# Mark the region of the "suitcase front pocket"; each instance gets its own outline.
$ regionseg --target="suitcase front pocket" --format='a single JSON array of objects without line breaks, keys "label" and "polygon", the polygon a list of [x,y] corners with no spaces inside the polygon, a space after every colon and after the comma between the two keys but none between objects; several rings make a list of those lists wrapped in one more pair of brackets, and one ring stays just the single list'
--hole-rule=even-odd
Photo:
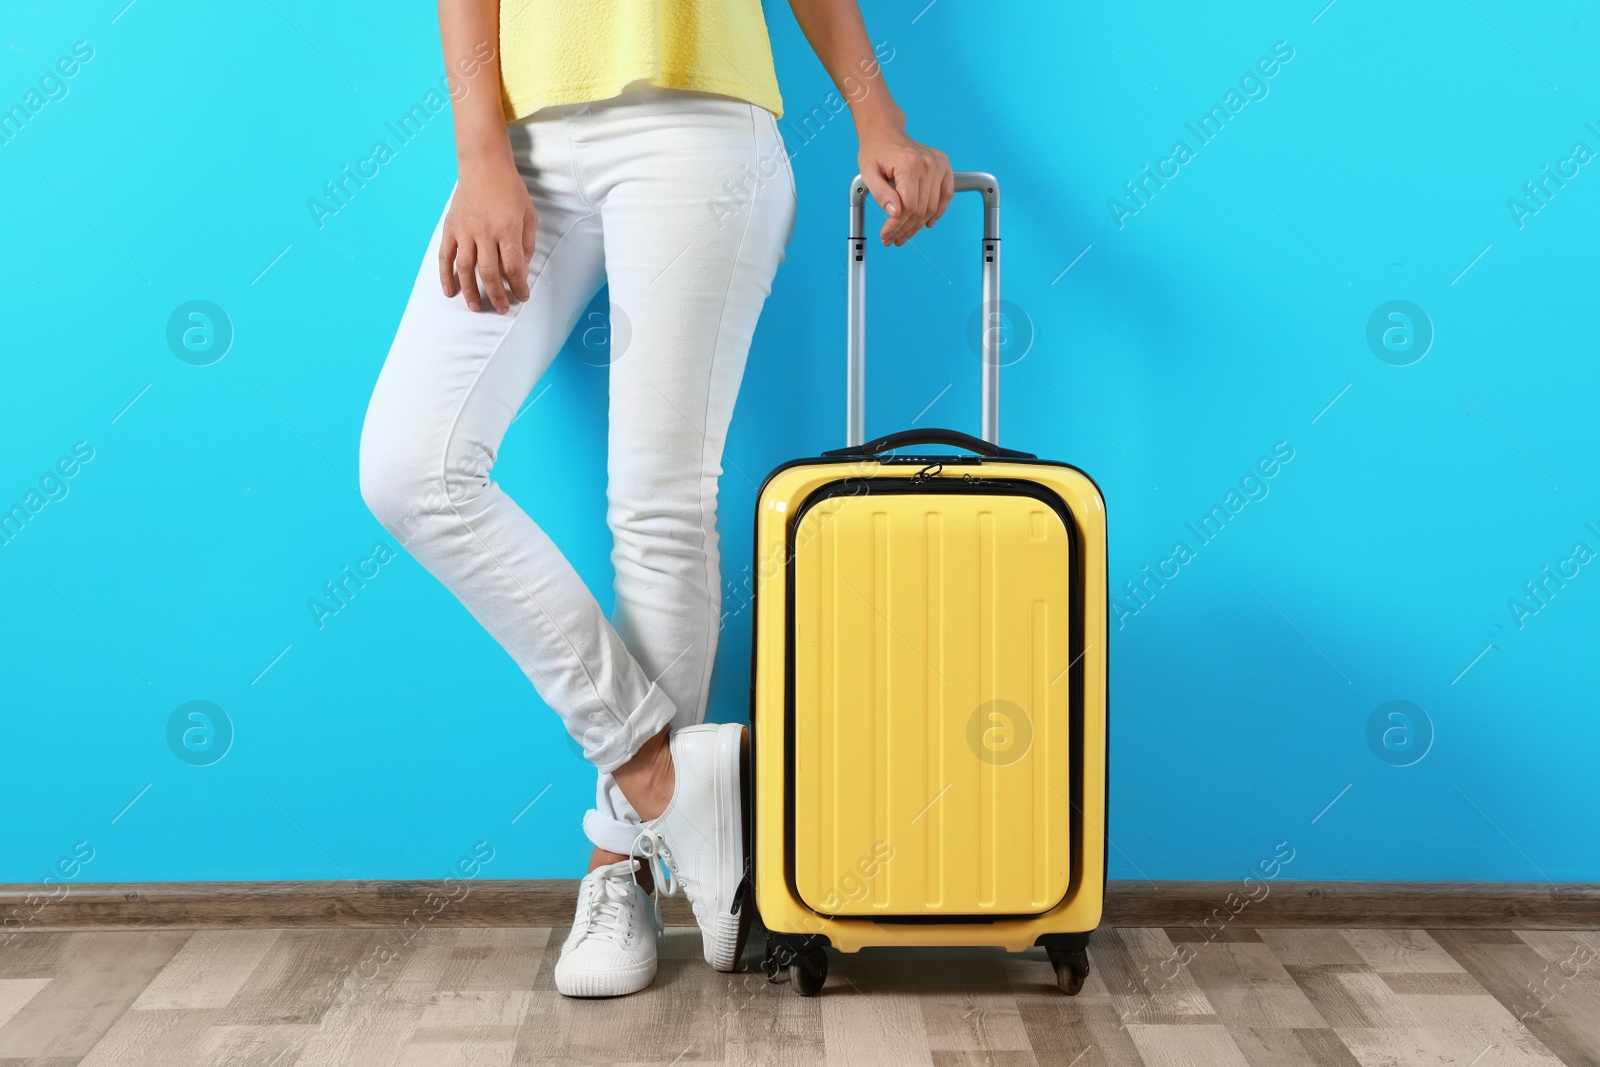
[{"label": "suitcase front pocket", "polygon": [[1075,655],[1074,528],[1058,498],[1030,483],[969,483],[945,487],[895,480],[820,491],[808,500],[793,525],[790,561],[792,867],[796,892],[806,905],[827,915],[873,917],[1041,915],[1065,899],[1070,882],[1072,695]]}]

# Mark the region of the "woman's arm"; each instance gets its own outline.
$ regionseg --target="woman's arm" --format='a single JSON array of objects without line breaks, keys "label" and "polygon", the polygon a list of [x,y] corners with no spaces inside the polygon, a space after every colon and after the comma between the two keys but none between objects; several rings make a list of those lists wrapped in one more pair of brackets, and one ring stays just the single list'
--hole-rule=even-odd
[{"label": "woman's arm", "polygon": [[954,193],[953,174],[946,154],[910,139],[905,132],[905,116],[892,99],[868,38],[857,0],[789,0],[800,27],[839,90],[849,102],[860,145],[859,164],[863,180],[888,217],[880,234],[883,244],[902,245],[925,225],[931,226],[945,211]]},{"label": "woman's arm", "polygon": [[528,297],[527,269],[533,250],[538,217],[512,156],[500,99],[499,0],[439,0],[439,21],[455,122],[458,171],[457,192],[446,217],[439,255],[440,282],[447,298],[462,292],[472,311],[482,310],[485,296],[500,314],[509,310],[511,297],[524,302]]}]

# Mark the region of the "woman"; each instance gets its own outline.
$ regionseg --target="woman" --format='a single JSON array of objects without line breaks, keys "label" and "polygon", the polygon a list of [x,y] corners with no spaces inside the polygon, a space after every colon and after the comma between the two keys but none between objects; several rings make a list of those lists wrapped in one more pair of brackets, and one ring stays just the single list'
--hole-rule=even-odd
[{"label": "woman", "polygon": [[[548,0],[439,0],[441,38],[453,89],[459,179],[426,257],[370,403],[361,441],[361,493],[377,517],[457,597],[515,659],[600,773],[595,807],[583,821],[594,850],[554,978],[566,996],[620,995],[647,987],[656,972],[655,878],[689,896],[710,964],[735,970],[754,904],[745,893],[740,781],[744,727],[702,722],[719,626],[720,584],[715,511],[720,458],[756,321],[794,225],[794,179],[776,122],[782,110],[760,0],[620,0],[580,5]],[[559,549],[489,477],[505,431],[602,283],[609,283],[613,323],[627,322],[632,336],[610,365],[607,519],[614,537],[615,611],[610,622]],[[945,155],[911,140],[880,73],[855,0],[791,0],[800,25],[853,111],[861,172],[887,217],[880,239],[899,246],[942,215],[954,190]]]}]

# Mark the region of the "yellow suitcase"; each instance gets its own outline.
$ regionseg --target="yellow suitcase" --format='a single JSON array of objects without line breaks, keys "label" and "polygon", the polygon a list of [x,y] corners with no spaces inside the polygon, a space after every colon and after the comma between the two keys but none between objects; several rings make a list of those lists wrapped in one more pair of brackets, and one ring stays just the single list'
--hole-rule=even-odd
[{"label": "yellow suitcase", "polygon": [[[758,496],[752,710],[755,898],[768,938],[764,966],[774,979],[784,970],[799,993],[815,995],[827,977],[826,945],[847,953],[882,945],[1045,947],[1063,992],[1077,993],[1088,973],[1087,938],[1100,921],[1105,881],[1107,567],[1105,507],[1094,481],[1076,468],[998,446],[998,332],[984,331],[982,439],[946,429],[909,430],[864,444],[864,185],[857,176],[850,192],[848,447],[781,466],[768,477]],[[999,305],[999,186],[988,173],[959,172],[956,188],[983,193],[982,269],[986,321],[995,322]]]}]

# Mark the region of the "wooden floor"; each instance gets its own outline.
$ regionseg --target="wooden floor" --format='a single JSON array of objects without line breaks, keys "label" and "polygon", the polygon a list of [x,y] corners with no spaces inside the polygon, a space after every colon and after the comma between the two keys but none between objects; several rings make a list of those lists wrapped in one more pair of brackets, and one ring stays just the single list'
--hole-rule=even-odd
[{"label": "wooden floor", "polygon": [[1600,1064],[1600,937],[1588,932],[1484,930],[1228,929],[1209,943],[1193,928],[1102,930],[1091,945],[1094,972],[1078,998],[1059,995],[1041,950],[1018,955],[976,950],[880,951],[834,956],[824,994],[806,999],[756,973],[714,974],[700,958],[697,932],[670,929],[657,982],[645,993],[612,1001],[568,1001],[553,990],[551,975],[562,934],[545,929],[430,928],[414,932],[344,928],[212,931],[25,931],[0,948],[0,1067],[243,1065],[286,1067],[487,1067],[515,1064],[972,1064],[1090,1067],[1097,1065],[1459,1065]]}]

